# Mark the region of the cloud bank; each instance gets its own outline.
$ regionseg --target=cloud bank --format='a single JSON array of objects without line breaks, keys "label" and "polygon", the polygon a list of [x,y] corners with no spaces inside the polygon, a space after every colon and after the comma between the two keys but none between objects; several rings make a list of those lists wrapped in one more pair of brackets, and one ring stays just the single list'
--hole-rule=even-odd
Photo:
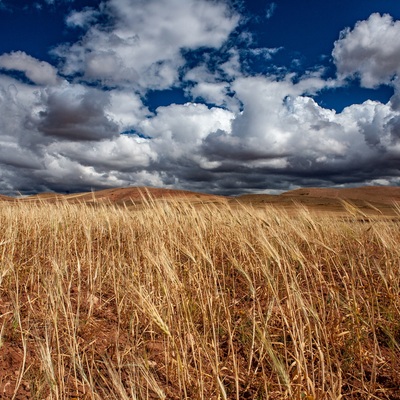
[{"label": "cloud bank", "polygon": [[[306,185],[399,184],[400,138],[400,43],[400,22],[387,15],[372,14],[368,19],[342,31],[332,50],[333,61],[337,69],[337,78],[325,79],[322,71],[306,72],[302,75],[286,72],[279,75],[252,75],[244,65],[242,48],[237,47],[231,37],[240,34],[242,15],[223,1],[195,0],[108,0],[98,7],[72,11],[65,19],[68,28],[81,30],[80,39],[74,43],[62,44],[52,51],[57,61],[54,66],[20,51],[0,55],[0,192],[9,194],[45,191],[81,191],[118,186],[145,185],[181,188],[226,194],[291,188]],[[384,84],[393,86],[394,94],[387,104],[369,100],[346,108],[340,113],[321,107],[312,97],[322,90],[340,86],[358,78],[362,86],[371,88]],[[189,100],[186,104],[172,104],[149,111],[145,97],[151,90],[182,89]],[[268,62],[277,50],[253,48],[247,51],[269,54]],[[268,9],[273,19],[274,6]]]}]

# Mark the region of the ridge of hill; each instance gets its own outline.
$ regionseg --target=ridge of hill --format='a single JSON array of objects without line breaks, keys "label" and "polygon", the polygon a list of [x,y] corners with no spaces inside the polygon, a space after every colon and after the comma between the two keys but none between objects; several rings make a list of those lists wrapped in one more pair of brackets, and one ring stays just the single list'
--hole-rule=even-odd
[{"label": "ridge of hill", "polygon": [[81,202],[90,203],[97,202],[112,203],[141,202],[150,199],[167,199],[209,202],[217,202],[226,201],[225,197],[209,194],[181,190],[146,187],[125,187],[123,188],[114,188],[101,190],[97,191],[72,194],[44,193],[34,195],[21,199],[23,201],[42,201],[51,202],[63,200],[70,202]]},{"label": "ridge of hill", "polygon": [[362,186],[364,187],[348,188],[304,188],[288,191],[281,194],[282,197],[301,197],[303,196],[317,198],[325,198],[347,200],[358,200],[370,202],[377,202],[383,204],[391,204],[395,201],[400,201],[400,187],[384,186]]},{"label": "ridge of hill", "polygon": [[285,192],[278,195],[264,194],[246,194],[235,197],[221,196],[184,190],[156,188],[150,187],[135,187],[114,188],[73,194],[42,193],[21,198],[14,198],[0,194],[0,202],[34,202],[39,201],[50,202],[65,201],[75,203],[79,202],[88,203],[109,203],[120,204],[135,203],[139,204],[150,199],[175,200],[197,203],[212,203],[248,204],[255,206],[262,206],[270,204],[274,206],[292,208],[296,204],[301,204],[313,209],[331,211],[343,211],[343,201],[349,202],[362,209],[371,211],[375,208],[382,211],[393,213],[394,203],[400,203],[400,187],[382,186],[368,186],[352,188],[301,188]]},{"label": "ridge of hill", "polygon": [[15,199],[11,197],[4,195],[0,195],[0,201],[14,201]]},{"label": "ridge of hill", "polygon": [[305,188],[297,189],[285,192],[278,195],[258,194],[249,194],[236,197],[236,201],[243,204],[250,204],[254,206],[272,205],[280,207],[292,208],[296,204],[300,204],[315,210],[341,212],[345,209],[343,202],[347,202],[368,213],[380,213],[393,215],[399,212],[395,210],[395,203],[400,203],[400,187],[365,186],[354,188]]}]

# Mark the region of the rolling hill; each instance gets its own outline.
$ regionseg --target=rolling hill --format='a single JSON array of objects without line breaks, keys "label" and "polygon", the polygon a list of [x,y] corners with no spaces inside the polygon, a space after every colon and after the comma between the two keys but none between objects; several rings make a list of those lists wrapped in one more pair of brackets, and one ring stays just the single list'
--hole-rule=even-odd
[{"label": "rolling hill", "polygon": [[52,202],[61,200],[71,202],[80,202],[93,203],[97,202],[106,203],[115,203],[119,204],[128,203],[140,203],[147,200],[152,199],[156,200],[161,199],[181,200],[197,202],[217,202],[226,201],[224,197],[202,193],[180,190],[145,187],[126,187],[124,188],[115,188],[96,191],[71,194],[43,193],[25,197],[20,201],[47,201]]},{"label": "rolling hill", "polygon": [[238,196],[235,200],[243,204],[250,204],[254,206],[258,206],[270,204],[290,208],[295,204],[300,204],[316,210],[327,211],[343,211],[344,207],[343,202],[348,202],[367,212],[380,212],[392,214],[394,205],[396,203],[400,204],[400,187],[365,186],[356,188],[304,188],[288,191],[278,195],[253,194]]},{"label": "rolling hill", "polygon": [[6,201],[37,202],[35,201],[49,202],[64,201],[71,202],[124,204],[139,204],[150,199],[157,200],[169,200],[191,202],[195,204],[202,203],[229,203],[233,205],[245,204],[260,207],[270,204],[278,207],[291,208],[296,204],[300,204],[315,210],[340,212],[344,210],[343,202],[348,202],[367,212],[380,212],[393,214],[394,203],[400,204],[400,187],[369,186],[354,188],[304,188],[288,191],[279,195],[259,194],[248,194],[232,197],[180,190],[145,187],[135,187],[115,188],[96,191],[72,194],[42,193],[17,199],[9,196],[0,195],[0,201]]}]

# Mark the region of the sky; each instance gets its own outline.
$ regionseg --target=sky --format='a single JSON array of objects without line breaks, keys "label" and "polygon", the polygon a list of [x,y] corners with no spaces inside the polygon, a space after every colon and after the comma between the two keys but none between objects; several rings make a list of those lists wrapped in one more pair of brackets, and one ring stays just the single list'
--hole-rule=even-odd
[{"label": "sky", "polygon": [[371,185],[400,185],[400,2],[396,0],[271,1],[249,0],[0,0],[0,193],[10,195],[55,191],[63,193],[96,190],[113,187],[146,186],[181,189],[228,195],[247,193],[273,193],[303,187],[341,187]]}]

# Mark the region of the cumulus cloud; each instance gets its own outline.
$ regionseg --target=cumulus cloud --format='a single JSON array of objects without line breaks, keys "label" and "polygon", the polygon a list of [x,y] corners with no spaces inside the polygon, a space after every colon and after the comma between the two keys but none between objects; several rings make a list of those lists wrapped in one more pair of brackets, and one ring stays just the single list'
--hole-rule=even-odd
[{"label": "cumulus cloud", "polygon": [[135,128],[143,120],[153,115],[149,111],[147,107],[143,105],[142,101],[139,95],[127,90],[113,90],[109,92],[109,101],[104,110],[108,119],[115,122],[119,128],[119,132],[125,132]]},{"label": "cumulus cloud", "polygon": [[48,152],[55,157],[61,155],[67,159],[73,160],[84,166],[92,166],[96,171],[106,173],[110,171],[117,171],[122,172],[142,170],[148,168],[150,164],[156,161],[158,157],[157,153],[153,150],[148,140],[144,140],[137,137],[123,136],[94,143],[81,142],[77,143],[67,142],[54,142],[48,148]]},{"label": "cumulus cloud", "polygon": [[287,167],[301,157],[316,161],[323,154],[334,158],[343,154],[346,148],[341,141],[341,136],[336,138],[327,128],[334,123],[335,115],[334,111],[321,108],[309,97],[302,96],[305,87],[312,88],[309,81],[307,86],[304,82],[293,84],[290,79],[279,81],[262,77],[247,77],[236,81],[233,85],[233,89],[243,105],[243,111],[234,119],[231,132],[220,132],[215,135],[211,135],[204,143],[209,154],[221,159],[226,151],[232,159],[244,162],[248,165],[260,165],[260,160],[265,159],[264,166],[268,165],[272,168],[278,168]]},{"label": "cumulus cloud", "polygon": [[304,94],[305,89],[314,85],[307,79],[295,84],[289,80],[278,81],[261,77],[248,77],[240,79],[232,86],[243,105],[243,111],[235,116],[231,131],[217,131],[209,135],[203,140],[202,151],[208,160],[220,163],[214,170],[228,182],[220,185],[228,188],[234,176],[244,185],[246,175],[252,174],[252,188],[267,186],[279,187],[279,182],[289,182],[295,178],[298,184],[326,184],[350,182],[365,182],[376,178],[376,174],[385,174],[393,180],[398,175],[399,145],[397,138],[400,114],[387,105],[371,101],[345,108],[342,113],[322,108],[311,98]]},{"label": "cumulus cloud", "polygon": [[351,77],[356,76],[360,78],[361,84],[365,87],[372,88],[382,84],[389,84],[394,77],[399,75],[400,71],[400,21],[394,21],[390,15],[386,14],[382,15],[374,13],[367,20],[357,22],[354,29],[347,28],[341,32],[340,37],[335,43],[332,55],[337,68],[338,73],[341,78]]},{"label": "cumulus cloud", "polygon": [[0,69],[19,71],[24,73],[29,80],[38,85],[56,85],[60,80],[57,74],[57,70],[53,66],[46,62],[38,60],[21,51],[18,51],[7,54],[0,55]]},{"label": "cumulus cloud", "polygon": [[[55,67],[21,52],[0,55],[0,188],[3,193],[46,191],[81,191],[115,186],[146,185],[182,188],[228,194],[269,189],[284,189],[304,185],[339,185],[353,183],[398,184],[400,153],[400,102],[398,24],[389,16],[376,14],[344,31],[334,46],[333,55],[340,79],[325,79],[321,70],[299,76],[292,73],[254,77],[243,65],[241,49],[224,45],[239,22],[239,15],[228,8],[226,1],[190,0],[109,0],[100,7],[74,11],[65,19],[68,26],[83,29],[80,41],[58,47],[56,54],[62,57],[60,68],[65,79],[61,79]],[[321,90],[343,84],[343,78],[359,77],[363,86],[370,87],[389,82],[396,92],[387,104],[371,101],[349,106],[340,113],[320,106],[312,97]],[[159,107],[152,113],[144,103],[148,90],[168,88],[180,84],[190,102]],[[279,49],[247,49],[267,61]],[[188,62],[184,52],[197,50],[206,51],[199,62]],[[19,80],[12,70],[24,73],[27,79]]]},{"label": "cumulus cloud", "polygon": [[189,163],[191,165],[200,165],[208,169],[209,163],[206,156],[198,154],[199,147],[204,139],[213,132],[220,130],[229,131],[234,114],[230,111],[215,107],[209,108],[205,104],[188,103],[184,105],[171,105],[167,107],[161,107],[157,109],[157,115],[152,118],[143,121],[139,127],[140,131],[146,136],[152,138],[151,145],[159,156],[161,165],[160,168],[173,164]]},{"label": "cumulus cloud", "polygon": [[[97,24],[89,27],[81,41],[70,46],[61,46],[54,52],[59,56],[65,58],[63,72],[67,74],[81,74],[87,81],[100,81],[107,85],[115,85],[121,87],[128,85],[143,89],[166,89],[176,84],[179,76],[179,68],[186,64],[181,51],[194,50],[202,47],[219,48],[227,40],[230,34],[237,26],[239,18],[224,2],[213,2],[205,0],[188,0],[183,2],[179,0],[109,0],[104,6],[104,12],[109,19],[106,25]],[[66,21],[71,25],[84,26],[90,18],[94,18],[93,10],[74,11]]]},{"label": "cumulus cloud", "polygon": [[[144,171],[148,166],[157,159],[157,155],[145,140],[138,137],[117,134],[124,128],[140,120],[149,113],[136,96],[116,92],[111,94],[84,86],[63,84],[57,87],[43,88],[20,82],[13,78],[0,75],[0,113],[4,116],[0,120],[0,186],[3,193],[14,194],[18,191],[26,193],[50,190],[63,191],[67,190],[80,191],[92,188],[112,187],[120,185],[160,183],[157,172]],[[134,113],[127,115],[129,108],[117,107],[125,100],[132,100],[130,107],[135,107]]]},{"label": "cumulus cloud", "polygon": [[[243,77],[235,81],[231,88],[242,105],[242,111],[235,111],[193,103],[159,107],[154,115],[149,113],[138,97],[126,92],[112,91],[108,94],[78,85],[65,85],[55,89],[41,89],[41,93],[33,93],[32,87],[4,78],[1,94],[0,111],[15,115],[18,121],[23,121],[18,128],[2,120],[2,144],[0,155],[2,187],[28,191],[29,187],[57,190],[79,190],[135,184],[145,184],[229,193],[259,190],[267,188],[286,189],[294,185],[342,184],[352,182],[378,182],[379,178],[392,183],[397,178],[400,155],[400,113],[387,104],[371,101],[345,108],[341,113],[322,108],[307,94],[317,90],[324,83],[319,77],[306,77],[293,81],[290,76],[283,80],[263,77]],[[129,126],[138,134],[119,135],[115,133]],[[118,111],[118,105],[134,105],[135,113],[127,108]]]}]

